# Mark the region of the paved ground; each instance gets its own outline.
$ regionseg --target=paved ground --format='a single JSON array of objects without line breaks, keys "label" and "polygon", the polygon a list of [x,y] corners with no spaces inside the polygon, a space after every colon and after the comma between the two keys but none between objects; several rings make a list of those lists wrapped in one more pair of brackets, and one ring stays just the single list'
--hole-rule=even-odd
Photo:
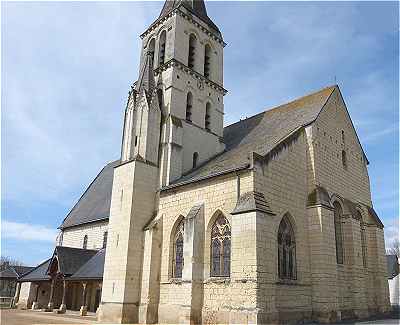
[{"label": "paved ground", "polygon": [[[86,317],[81,317],[75,312],[67,312],[67,314],[61,315],[51,313],[47,313],[39,311],[9,309],[8,309],[0,309],[0,325],[23,325],[46,324],[98,324],[95,320],[94,314]],[[390,319],[367,321],[354,323],[348,322],[337,324],[338,325],[354,324],[361,325],[391,325],[400,324],[399,319],[388,318]]]},{"label": "paved ground", "polygon": [[46,324],[98,324],[95,320],[94,313],[92,316],[80,317],[77,313],[69,312],[66,314],[61,314],[47,313],[39,311],[24,310],[8,309],[0,309],[0,325],[23,325]]}]

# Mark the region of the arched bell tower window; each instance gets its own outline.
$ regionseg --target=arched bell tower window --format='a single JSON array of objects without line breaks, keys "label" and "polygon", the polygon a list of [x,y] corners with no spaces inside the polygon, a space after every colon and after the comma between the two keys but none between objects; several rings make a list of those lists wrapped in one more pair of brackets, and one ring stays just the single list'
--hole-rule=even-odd
[{"label": "arched bell tower window", "polygon": [[88,235],[85,235],[83,239],[83,246],[82,244],[83,249],[87,249],[88,239]]},{"label": "arched bell tower window", "polygon": [[297,275],[296,268],[296,242],[294,233],[293,228],[288,218],[284,216],[279,226],[278,233],[278,274],[280,279],[285,280],[295,280]]},{"label": "arched bell tower window", "polygon": [[186,105],[186,120],[190,122],[192,121],[192,107],[193,97],[191,92],[188,92],[187,96]]},{"label": "arched bell tower window", "polygon": [[193,155],[193,161],[192,168],[196,168],[198,163],[198,156],[199,156],[198,152],[194,152]]},{"label": "arched bell tower window", "polygon": [[205,128],[207,131],[211,131],[211,104],[209,103],[206,104],[205,122]]},{"label": "arched bell tower window", "polygon": [[174,249],[173,258],[173,277],[176,278],[182,278],[182,273],[184,262],[183,254],[184,234],[184,220],[182,219],[179,223],[176,229],[175,235],[174,236],[173,251]]},{"label": "arched bell tower window", "polygon": [[215,221],[212,227],[211,232],[211,270],[210,274],[214,277],[230,277],[231,250],[231,227],[228,220],[221,214]]},{"label": "arched bell tower window", "polygon": [[195,56],[196,46],[197,40],[195,35],[194,34],[190,34],[189,38],[189,42],[188,61],[188,67],[192,69],[194,68],[195,64]]},{"label": "arched bell tower window", "polygon": [[211,60],[211,48],[209,44],[207,44],[205,45],[204,60],[204,75],[206,78],[210,78],[210,74],[211,68],[210,70]]},{"label": "arched bell tower window", "polygon": [[342,220],[343,212],[341,206],[338,202],[334,202],[333,207],[334,205],[334,216],[335,234],[336,250],[337,264],[343,264],[344,257],[343,250]]},{"label": "arched bell tower window", "polygon": [[164,30],[161,34],[159,40],[159,60],[158,64],[159,66],[165,63],[165,59],[166,41],[166,31]]},{"label": "arched bell tower window", "polygon": [[148,50],[151,54],[151,60],[153,65],[154,65],[154,61],[155,45],[155,40],[156,39],[152,38],[149,44]]}]

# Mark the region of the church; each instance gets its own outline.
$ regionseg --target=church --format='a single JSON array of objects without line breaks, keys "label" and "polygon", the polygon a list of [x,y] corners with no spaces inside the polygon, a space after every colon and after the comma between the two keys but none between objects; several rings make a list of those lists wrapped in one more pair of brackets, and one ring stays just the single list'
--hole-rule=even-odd
[{"label": "church", "polygon": [[360,319],[390,311],[383,226],[372,204],[367,159],[338,86],[333,85],[224,127],[224,96],[228,93],[223,84],[223,57],[226,44],[218,27],[209,17],[203,0],[166,0],[159,16],[142,34],[141,60],[138,78],[129,91],[124,119],[120,158],[105,165],[60,225],[56,246],[48,259],[20,278],[15,298],[17,307],[61,313],[79,309],[82,316],[95,311],[99,321],[109,323],[192,323],[283,324],[310,321],[328,323],[349,319]]}]

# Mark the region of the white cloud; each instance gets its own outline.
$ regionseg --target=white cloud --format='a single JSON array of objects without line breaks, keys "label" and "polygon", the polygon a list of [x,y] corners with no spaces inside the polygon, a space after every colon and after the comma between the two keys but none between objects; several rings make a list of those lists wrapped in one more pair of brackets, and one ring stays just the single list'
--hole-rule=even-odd
[{"label": "white cloud", "polygon": [[395,240],[399,241],[399,218],[392,218],[394,219],[389,222],[387,222],[384,229],[385,237],[385,243],[386,249],[387,249],[391,248]]},{"label": "white cloud", "polygon": [[21,241],[36,241],[55,242],[57,234],[57,231],[54,229],[48,228],[45,226],[25,223],[11,222],[13,221],[1,220],[1,235],[2,239],[15,239]]}]

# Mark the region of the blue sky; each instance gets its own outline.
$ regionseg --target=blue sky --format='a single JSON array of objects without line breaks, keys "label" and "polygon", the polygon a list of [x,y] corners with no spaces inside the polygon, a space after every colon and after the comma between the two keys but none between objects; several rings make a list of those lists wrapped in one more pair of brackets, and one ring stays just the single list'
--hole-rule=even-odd
[{"label": "blue sky", "polygon": [[[159,14],[163,2],[140,2],[107,3],[79,2],[2,2],[1,25],[1,99],[2,113],[1,144],[2,148],[1,235],[1,253],[32,265],[50,256],[55,241],[56,228],[93,178],[107,161],[117,160],[120,150],[123,113],[130,84],[137,78],[140,46],[139,36]],[[208,2],[208,14],[220,28],[227,43],[224,59],[224,87],[230,91],[225,98],[225,125],[334,83],[335,78],[340,87],[363,146],[370,161],[369,171],[374,205],[385,224],[387,243],[398,237],[398,156],[398,105],[399,95],[398,72],[398,3],[352,2]]]}]

